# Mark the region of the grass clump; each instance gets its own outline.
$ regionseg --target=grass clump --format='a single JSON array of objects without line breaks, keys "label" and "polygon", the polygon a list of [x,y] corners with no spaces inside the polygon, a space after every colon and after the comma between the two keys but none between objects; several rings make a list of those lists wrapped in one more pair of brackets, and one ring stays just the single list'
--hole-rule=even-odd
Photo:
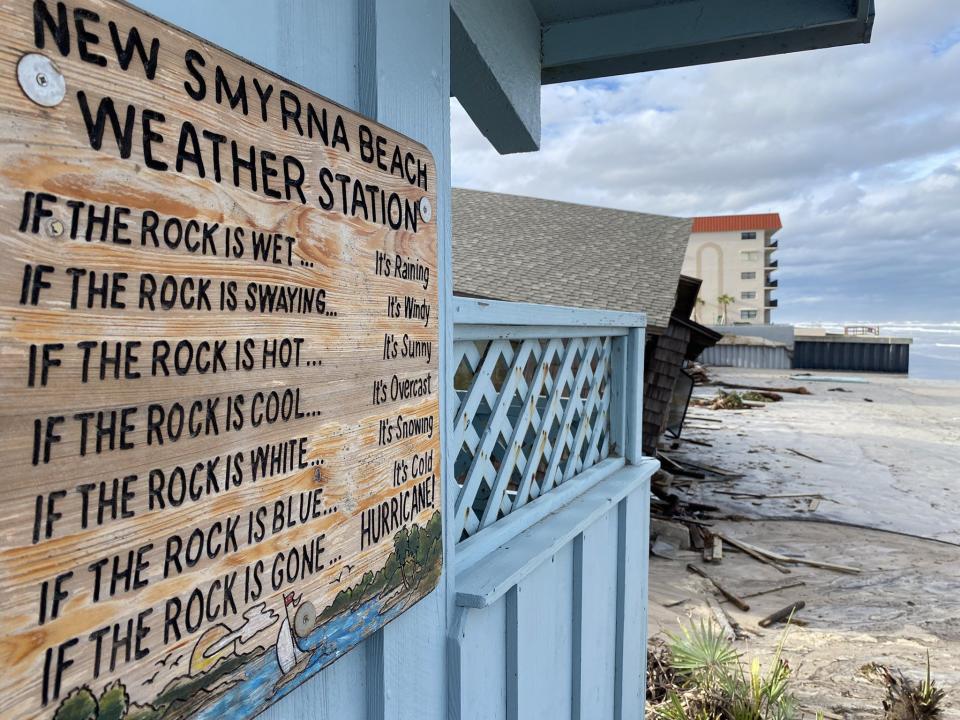
[{"label": "grass clump", "polygon": [[[655,669],[661,680],[668,679],[670,685],[651,688],[648,681],[647,719],[652,720],[792,720],[796,715],[796,706],[789,686],[790,668],[782,656],[783,638],[778,646],[766,673],[757,657],[746,663],[716,625],[702,621],[681,627],[681,634],[670,636],[667,646],[669,672]],[[662,654],[654,654],[654,660],[662,667]]]}]

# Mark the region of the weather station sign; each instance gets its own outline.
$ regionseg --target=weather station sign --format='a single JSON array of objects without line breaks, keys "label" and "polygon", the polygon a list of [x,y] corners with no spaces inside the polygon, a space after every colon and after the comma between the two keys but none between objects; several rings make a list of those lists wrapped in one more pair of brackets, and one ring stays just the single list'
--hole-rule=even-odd
[{"label": "weather station sign", "polygon": [[429,593],[437,585],[442,565],[436,199],[436,167],[426,147],[126,5],[108,0],[0,0],[0,413],[0,716],[6,720],[135,720],[252,718]]}]

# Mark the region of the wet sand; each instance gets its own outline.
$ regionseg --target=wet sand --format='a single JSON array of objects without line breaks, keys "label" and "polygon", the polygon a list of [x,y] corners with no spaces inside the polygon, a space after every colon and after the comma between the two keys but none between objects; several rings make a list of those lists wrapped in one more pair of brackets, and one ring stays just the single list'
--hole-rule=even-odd
[{"label": "wet sand", "polygon": [[[745,653],[769,656],[781,636],[783,626],[761,630],[757,620],[795,600],[804,600],[808,606],[797,615],[810,625],[790,629],[785,652],[796,673],[795,687],[803,706],[847,718],[878,718],[883,688],[859,672],[866,663],[877,662],[920,678],[929,649],[934,677],[948,690],[945,718],[960,718],[960,445],[960,382],[920,381],[899,377],[858,375],[869,384],[827,383],[793,380],[784,372],[710,369],[712,379],[764,387],[805,385],[813,396],[784,395],[784,401],[745,411],[715,411],[692,407],[684,436],[713,444],[711,448],[682,442],[674,456],[744,474],[742,478],[710,477],[676,488],[679,495],[718,507],[716,528],[734,537],[777,552],[861,567],[858,576],[795,565],[788,576],[726,546],[722,564],[702,564],[699,553],[679,552],[676,560],[651,559],[650,634],[675,630],[679,618],[710,614],[704,598],[710,592],[704,581],[686,570],[686,562],[694,562],[736,593],[744,594],[801,579],[806,585],[747,600],[752,609],[745,613],[723,602],[732,619],[760,634],[737,643]],[[811,494],[820,498],[764,498],[730,495],[737,492],[753,495]],[[717,388],[697,387],[696,395],[713,396]],[[822,462],[792,453],[791,448]]]}]

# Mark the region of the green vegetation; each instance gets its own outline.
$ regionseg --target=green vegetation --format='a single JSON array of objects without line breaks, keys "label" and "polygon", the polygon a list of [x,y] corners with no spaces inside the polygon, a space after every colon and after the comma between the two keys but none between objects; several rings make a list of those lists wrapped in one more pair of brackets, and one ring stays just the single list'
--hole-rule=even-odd
[{"label": "green vegetation", "polygon": [[648,662],[648,676],[654,681],[666,682],[666,686],[648,688],[648,696],[652,699],[647,715],[660,720],[790,720],[796,716],[794,699],[789,688],[790,669],[781,653],[786,633],[778,646],[767,673],[763,672],[759,658],[755,658],[745,666],[741,656],[723,636],[718,627],[702,622],[682,628],[681,636],[672,636],[666,650],[666,669],[663,662],[663,654],[651,653],[652,668]]},{"label": "green vegetation", "polygon": [[96,720],[124,720],[129,706],[129,698],[124,685],[118,681],[105,688],[99,699],[99,712]]},{"label": "green vegetation", "polygon": [[66,696],[54,715],[54,720],[98,720],[99,709],[97,701],[90,690],[84,686],[75,689]]},{"label": "green vegetation", "polygon": [[428,584],[439,576],[442,556],[442,526],[440,513],[436,511],[424,527],[415,524],[400,530],[393,535],[394,549],[387,558],[383,567],[375,572],[367,571],[358,583],[339,592],[332,603],[320,613],[319,621],[324,622],[345,612],[355,610],[363,603],[377,596],[384,597],[399,588],[412,590],[425,580]]},{"label": "green vegetation", "polygon": [[125,685],[119,680],[106,686],[98,699],[88,687],[82,686],[75,689],[62,701],[54,716],[54,720],[159,720],[161,713],[153,707],[130,705],[129,698]]}]

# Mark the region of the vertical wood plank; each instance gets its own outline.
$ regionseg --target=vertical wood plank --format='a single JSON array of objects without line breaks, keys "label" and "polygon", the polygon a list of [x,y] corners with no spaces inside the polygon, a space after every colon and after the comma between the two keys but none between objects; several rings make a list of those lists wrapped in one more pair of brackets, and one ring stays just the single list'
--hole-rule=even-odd
[{"label": "vertical wood plank", "polygon": [[271,2],[250,0],[133,0],[133,4],[220,46],[348,107],[364,112],[358,105],[357,58],[358,53],[357,0],[282,0]]},{"label": "vertical wood plank", "polygon": [[574,696],[573,719],[578,720],[590,720],[614,717],[615,672],[617,641],[618,544],[619,512],[613,509],[578,536],[574,544],[574,663],[578,670],[573,676]]},{"label": "vertical wood plank", "polygon": [[456,653],[456,657],[451,657],[448,665],[457,675],[450,678],[452,693],[456,685],[458,701],[455,713],[451,707],[450,720],[504,720],[507,716],[507,688],[508,646],[507,635],[508,599],[504,597],[490,607],[479,610],[458,608],[457,617],[461,619],[452,626],[451,632],[456,634],[450,639],[456,641],[455,647],[450,648],[451,654]]},{"label": "vertical wood plank", "polygon": [[625,428],[626,410],[625,400],[627,389],[627,338],[622,336],[613,338],[611,357],[610,417],[611,455],[618,456],[623,456],[625,450],[626,426]]},{"label": "vertical wood plank", "polygon": [[[357,5],[357,24],[364,32],[355,52],[364,67],[358,74],[358,99],[362,99],[363,112],[427,145],[434,154],[438,184],[435,214],[437,224],[440,305],[437,316],[440,324],[439,378],[447,378],[452,357],[452,287],[450,245],[449,72],[449,2],[445,0],[409,0],[401,4],[389,0],[364,0]],[[382,690],[374,687],[370,670],[367,675],[373,693],[367,692],[371,720],[439,719],[447,717],[446,648],[447,623],[454,616],[452,584],[453,539],[451,532],[453,453],[448,452],[447,423],[441,423],[441,439],[445,506],[444,521],[444,572],[436,591],[381,631],[366,660],[382,669]],[[440,417],[447,417],[453,397],[448,382],[440,382]]]},{"label": "vertical wood plank", "polygon": [[520,635],[519,602],[519,588],[515,586],[506,594],[506,615],[505,619],[506,629],[506,682],[507,720],[519,720],[519,711],[520,651],[519,647]]},{"label": "vertical wood plank", "polygon": [[619,720],[631,720],[642,717],[644,707],[647,622],[649,515],[649,480],[618,504],[617,553],[617,590],[616,604],[617,634],[614,719]]},{"label": "vertical wood plank", "polygon": [[642,445],[641,441],[643,410],[644,346],[644,328],[631,328],[627,338],[627,374],[625,408],[625,427],[624,456],[629,464],[637,464],[642,456]]},{"label": "vertical wood plank", "polygon": [[554,720],[571,717],[572,704],[573,610],[573,544],[569,543],[516,587],[516,672],[515,707],[517,720]]}]

